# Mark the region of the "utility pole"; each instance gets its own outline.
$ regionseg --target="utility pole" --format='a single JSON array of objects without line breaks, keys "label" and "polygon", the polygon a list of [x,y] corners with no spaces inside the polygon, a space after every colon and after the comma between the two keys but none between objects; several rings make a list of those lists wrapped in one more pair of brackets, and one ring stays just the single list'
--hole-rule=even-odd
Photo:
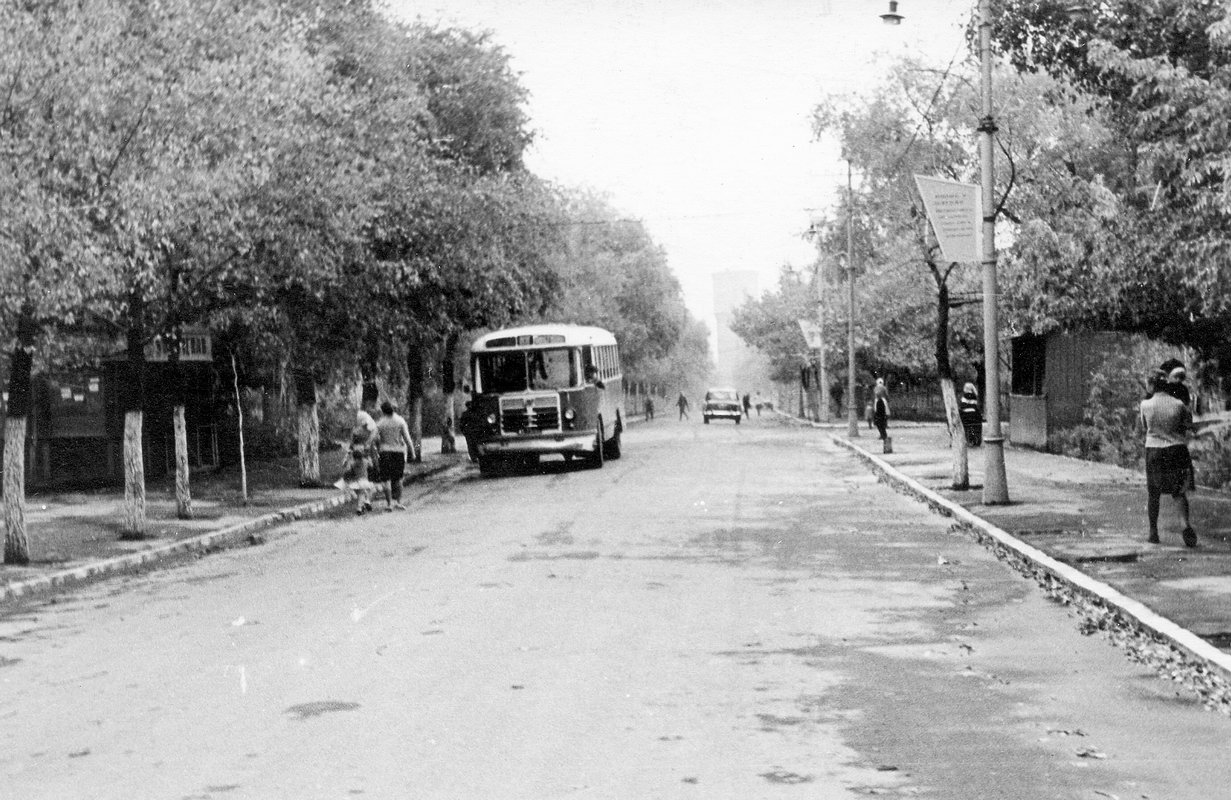
[{"label": "utility pole", "polygon": [[985,409],[987,413],[988,434],[984,439],[985,474],[982,500],[986,505],[1007,504],[1009,500],[1004,455],[1004,439],[1001,427],[997,304],[998,298],[995,238],[994,154],[993,135],[997,129],[994,121],[992,99],[991,18],[990,0],[979,0],[979,48],[981,73],[982,117],[979,121],[983,212],[982,263],[985,381]]},{"label": "utility pole", "polygon": [[853,245],[853,193],[850,161],[848,159],[848,185],[847,200],[848,206],[846,268],[847,272],[848,308],[847,334],[848,356],[847,416],[848,426],[848,438],[859,438],[859,432],[855,393],[856,387],[856,368],[854,326],[855,322],[855,278]]}]

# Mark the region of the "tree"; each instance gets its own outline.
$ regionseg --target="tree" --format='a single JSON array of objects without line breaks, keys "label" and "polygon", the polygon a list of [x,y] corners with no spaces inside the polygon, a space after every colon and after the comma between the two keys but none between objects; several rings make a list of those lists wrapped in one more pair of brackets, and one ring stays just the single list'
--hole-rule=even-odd
[{"label": "tree", "polygon": [[[1231,133],[1224,124],[1231,102],[1226,86],[1231,64],[1230,29],[1225,4],[1194,0],[1116,1],[1092,5],[1088,18],[1072,20],[1043,5],[1016,0],[1003,4],[993,36],[1013,66],[1025,72],[1040,71],[1073,88],[1040,98],[1034,109],[1048,115],[1076,101],[1091,109],[1088,117],[1110,133],[1091,159],[1074,158],[1069,179],[1088,211],[1067,217],[1062,213],[1038,221],[1020,244],[1022,271],[1031,275],[1015,291],[1030,300],[1035,319],[1045,325],[1092,325],[1151,335],[1195,347],[1207,358],[1217,356],[1231,365],[1231,302],[1227,290],[1231,284],[1227,153],[1231,146]],[[1084,310],[1057,292],[1044,290],[1059,285],[1071,287],[1077,295],[1096,299]]]},{"label": "tree", "polygon": [[30,551],[24,516],[25,437],[30,407],[32,369],[55,331],[76,324],[94,299],[109,290],[114,263],[98,234],[100,211],[94,203],[97,180],[108,173],[124,146],[124,130],[100,124],[108,106],[114,102],[108,82],[121,80],[124,64],[104,60],[105,41],[117,32],[119,23],[109,4],[84,4],[83,14],[51,2],[13,7],[0,17],[0,80],[6,89],[0,113],[0,152],[4,155],[0,180],[0,318],[10,354],[4,466],[5,557],[15,563],[28,563]]},{"label": "tree", "polygon": [[[621,344],[621,359],[626,373],[635,376],[663,367],[677,346],[686,341],[694,322],[684,305],[681,286],[671,270],[665,252],[654,242],[642,223],[623,216],[604,197],[578,190],[565,196],[559,228],[563,242],[551,260],[560,279],[560,292],[546,314],[553,320],[600,326],[613,332]],[[679,376],[673,376],[663,383],[674,383]]]}]

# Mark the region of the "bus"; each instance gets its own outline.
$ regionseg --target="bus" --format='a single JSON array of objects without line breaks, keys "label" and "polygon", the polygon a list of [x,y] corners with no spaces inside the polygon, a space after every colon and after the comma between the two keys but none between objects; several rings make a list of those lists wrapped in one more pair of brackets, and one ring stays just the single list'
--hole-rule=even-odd
[{"label": "bus", "polygon": [[479,337],[470,348],[472,396],[463,433],[483,475],[496,474],[512,463],[533,464],[543,455],[561,455],[566,461],[576,458],[597,469],[607,460],[621,457],[623,381],[617,342],[613,334],[601,328],[560,324],[543,324],[498,330]]}]

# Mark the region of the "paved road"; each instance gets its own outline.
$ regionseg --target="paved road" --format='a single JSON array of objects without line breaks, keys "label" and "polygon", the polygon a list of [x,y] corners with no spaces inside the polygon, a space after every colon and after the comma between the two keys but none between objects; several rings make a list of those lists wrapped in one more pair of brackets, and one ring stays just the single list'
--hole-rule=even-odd
[{"label": "paved road", "polygon": [[180,568],[105,583],[0,620],[0,798],[837,798],[867,796],[959,798],[1212,798],[1226,791],[1231,723],[1134,665],[1103,641],[1078,635],[1076,619],[922,507],[876,483],[856,461],[815,432],[778,427],[765,418],[742,425],[681,423],[665,418],[627,431],[624,458],[598,471],[547,464],[542,472],[486,481],[467,469],[414,488],[408,513],[309,521],[262,547],[218,554]]}]

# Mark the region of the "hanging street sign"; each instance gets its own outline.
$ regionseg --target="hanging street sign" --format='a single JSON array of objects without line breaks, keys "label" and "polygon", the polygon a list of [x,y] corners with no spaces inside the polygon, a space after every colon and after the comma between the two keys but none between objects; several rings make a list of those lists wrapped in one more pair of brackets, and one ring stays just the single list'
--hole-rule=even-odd
[{"label": "hanging street sign", "polygon": [[982,223],[981,186],[974,184],[967,184],[942,178],[915,175],[915,180],[923,200],[927,216],[935,233],[944,259],[953,262],[977,262],[981,260],[981,239]]}]

